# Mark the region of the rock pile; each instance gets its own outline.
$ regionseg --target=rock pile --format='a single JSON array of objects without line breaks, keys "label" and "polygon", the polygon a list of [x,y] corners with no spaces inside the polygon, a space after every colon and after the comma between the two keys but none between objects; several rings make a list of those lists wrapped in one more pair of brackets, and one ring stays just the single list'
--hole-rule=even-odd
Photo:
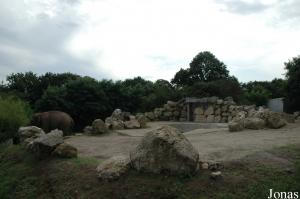
[{"label": "rock pile", "polygon": [[20,127],[18,131],[20,138],[21,144],[25,145],[25,146],[28,150],[34,154],[37,159],[44,159],[52,155],[58,156],[60,157],[67,158],[76,157],[77,155],[77,149],[74,147],[65,143],[64,144],[63,136],[63,132],[60,130],[53,130],[49,133],[47,134],[41,129],[37,127],[33,126],[30,126],[26,127]]},{"label": "rock pile", "polygon": [[[249,115],[246,116],[248,117],[239,117],[241,118],[236,117],[228,124],[229,130],[229,131],[233,132],[238,131],[242,131],[244,128],[249,129],[257,130],[265,128],[277,129],[282,127],[286,125],[287,123],[283,114],[281,113],[270,111],[267,109],[260,108],[258,111],[254,111]],[[243,115],[239,113],[238,115]]]},{"label": "rock pile", "polygon": [[144,128],[146,127],[146,123],[147,121],[145,116],[143,115],[139,115],[135,116],[128,112],[123,112],[119,109],[115,109],[111,116],[105,119],[105,123],[108,128],[114,130],[127,129],[131,129]]}]

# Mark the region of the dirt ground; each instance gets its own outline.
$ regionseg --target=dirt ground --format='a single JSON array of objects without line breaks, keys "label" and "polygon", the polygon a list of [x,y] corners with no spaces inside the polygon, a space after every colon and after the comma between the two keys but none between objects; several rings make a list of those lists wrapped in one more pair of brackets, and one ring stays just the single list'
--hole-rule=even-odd
[{"label": "dirt ground", "polygon": [[190,123],[168,122],[153,122],[148,124],[149,127],[145,129],[127,130],[120,130],[106,135],[96,136],[88,136],[80,134],[67,138],[66,142],[78,148],[79,152],[79,156],[85,156],[94,157],[102,160],[118,154],[128,155],[131,150],[135,148],[143,136],[148,132],[163,125],[170,125],[180,129],[185,132],[184,135],[190,140],[193,145],[199,152],[201,161],[227,161],[240,159],[255,153],[267,151],[276,147],[280,147],[292,144],[300,144],[300,123],[289,124],[285,127],[281,129],[247,130],[240,132],[229,132],[227,128],[227,124],[212,124]]}]

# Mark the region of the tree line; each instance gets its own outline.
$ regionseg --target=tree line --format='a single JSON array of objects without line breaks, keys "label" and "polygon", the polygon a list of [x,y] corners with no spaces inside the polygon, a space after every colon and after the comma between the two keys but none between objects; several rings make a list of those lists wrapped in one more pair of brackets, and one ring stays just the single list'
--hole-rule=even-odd
[{"label": "tree line", "polygon": [[104,118],[110,115],[115,108],[120,108],[125,111],[136,113],[150,111],[157,107],[161,106],[168,100],[178,100],[184,97],[199,97],[214,96],[223,97],[232,96],[239,104],[247,104],[266,105],[268,98],[286,97],[288,111],[300,110],[299,100],[300,96],[300,56],[294,58],[285,63],[286,75],[286,79],[275,79],[271,81],[257,81],[245,83],[240,83],[236,77],[231,76],[225,64],[219,60],[210,52],[204,51],[195,56],[187,69],[182,68],[176,73],[171,81],[160,79],[154,82],[138,77],[121,81],[104,80],[97,80],[93,78],[70,73],[47,73],[43,75],[38,75],[32,72],[20,73],[14,73],[7,76],[6,83],[0,86],[0,93],[3,99],[6,96],[16,96],[29,104],[33,112],[38,112],[52,110],[60,110],[69,113],[74,119],[79,130],[96,118]]}]

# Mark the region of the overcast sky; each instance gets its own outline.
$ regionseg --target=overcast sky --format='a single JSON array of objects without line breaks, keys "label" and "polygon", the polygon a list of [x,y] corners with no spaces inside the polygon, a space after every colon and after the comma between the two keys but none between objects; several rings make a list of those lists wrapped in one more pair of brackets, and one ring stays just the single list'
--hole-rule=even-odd
[{"label": "overcast sky", "polygon": [[91,76],[98,79],[106,78],[115,80],[141,76],[149,80],[164,79],[170,80],[180,68],[187,68],[193,57],[201,51],[210,51],[220,60],[226,64],[231,74],[236,76],[242,82],[253,80],[269,80],[283,77],[284,71],[284,62],[300,54],[300,0],[294,0],[23,0],[0,0],[0,79],[4,80],[7,74],[20,72],[31,71],[40,74],[47,72],[69,72]]}]

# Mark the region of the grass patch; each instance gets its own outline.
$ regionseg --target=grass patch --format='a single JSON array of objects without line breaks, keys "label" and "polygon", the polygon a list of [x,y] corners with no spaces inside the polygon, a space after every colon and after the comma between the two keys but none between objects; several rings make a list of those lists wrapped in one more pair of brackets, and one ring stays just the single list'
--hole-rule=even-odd
[{"label": "grass patch", "polygon": [[83,166],[83,165],[88,166],[95,166],[95,167],[99,164],[100,164],[101,161],[95,158],[89,157],[79,157],[77,158],[73,158],[66,161],[68,161],[72,162],[74,165]]},{"label": "grass patch", "polygon": [[36,198],[36,184],[38,180],[36,176],[33,175],[34,168],[36,163],[33,157],[25,151],[23,147],[19,146],[10,146],[2,149],[1,148],[0,155],[0,198],[26,198]]},{"label": "grass patch", "polygon": [[268,198],[269,188],[275,191],[300,192],[300,147],[292,146],[277,149],[271,152],[281,157],[285,157],[294,163],[295,167],[290,173],[285,171],[258,164],[253,167],[245,162],[230,163],[223,172],[224,178],[217,181],[210,179],[210,172],[205,170],[193,177],[179,177],[149,174],[140,174],[132,170],[125,176],[116,181],[110,182],[98,181],[96,174],[95,169],[99,162],[96,158],[82,157],[70,159],[59,159],[55,158],[37,162],[35,159],[20,146],[11,146],[0,150],[0,198],[6,199],[15,198],[55,198],[59,199],[72,198],[131,199],[236,199],[244,198],[249,199]]}]

